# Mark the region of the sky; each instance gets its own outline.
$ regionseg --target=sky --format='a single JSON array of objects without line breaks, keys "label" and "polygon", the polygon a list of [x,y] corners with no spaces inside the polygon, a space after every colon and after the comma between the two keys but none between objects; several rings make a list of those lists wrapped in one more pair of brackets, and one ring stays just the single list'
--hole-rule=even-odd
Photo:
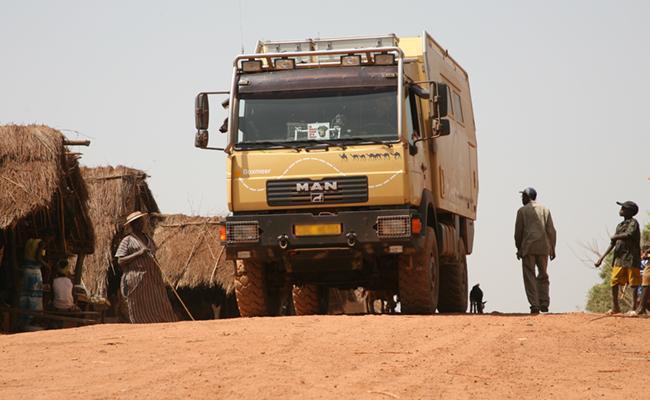
[{"label": "sky", "polygon": [[595,242],[602,251],[620,219],[615,201],[634,200],[640,205],[639,222],[650,223],[650,50],[650,1],[624,1],[339,1],[318,2],[294,1],[68,1],[0,0],[0,123],[42,123],[62,130],[71,138],[90,138],[92,146],[82,149],[84,165],[125,165],[145,170],[151,176],[150,185],[163,212],[209,215],[227,214],[224,153],[194,149],[194,96],[200,91],[229,89],[232,60],[242,50],[253,51],[257,41],[392,33],[409,37],[428,30],[469,73],[478,139],[480,194],[474,253],[468,259],[470,285],[478,282],[485,293],[487,311],[527,311],[520,264],[515,257],[513,234],[515,215],[520,203],[518,191],[529,185],[537,189],[539,201],[551,210],[558,233],[557,259],[550,264],[551,312],[583,310],[588,289],[599,280],[597,271],[584,260],[590,256],[582,245]]}]

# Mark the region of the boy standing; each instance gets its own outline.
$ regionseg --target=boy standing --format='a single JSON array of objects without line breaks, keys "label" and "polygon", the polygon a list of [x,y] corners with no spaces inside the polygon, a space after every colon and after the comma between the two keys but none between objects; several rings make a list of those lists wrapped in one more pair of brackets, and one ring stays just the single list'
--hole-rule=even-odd
[{"label": "boy standing", "polygon": [[612,263],[612,274],[611,279],[613,307],[607,314],[615,314],[620,313],[619,296],[619,286],[630,285],[633,289],[633,298],[634,308],[637,308],[637,293],[636,289],[641,283],[640,271],[637,266],[640,264],[640,230],[638,222],[634,217],[638,213],[639,209],[635,202],[629,201],[616,203],[621,207],[619,215],[625,219],[618,225],[615,233],[611,238],[611,243],[607,250],[595,264],[598,268],[606,256],[613,250],[614,252]]}]

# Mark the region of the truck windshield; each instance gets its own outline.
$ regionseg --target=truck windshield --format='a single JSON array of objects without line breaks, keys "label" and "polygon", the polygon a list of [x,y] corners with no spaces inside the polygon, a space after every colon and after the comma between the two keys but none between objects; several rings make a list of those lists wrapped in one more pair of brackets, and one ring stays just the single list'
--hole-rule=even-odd
[{"label": "truck windshield", "polygon": [[238,136],[237,145],[267,145],[271,142],[295,144],[306,143],[334,143],[349,140],[360,143],[365,139],[371,142],[397,140],[397,108],[396,89],[392,87],[378,90],[324,92],[281,94],[242,94],[239,100]]}]

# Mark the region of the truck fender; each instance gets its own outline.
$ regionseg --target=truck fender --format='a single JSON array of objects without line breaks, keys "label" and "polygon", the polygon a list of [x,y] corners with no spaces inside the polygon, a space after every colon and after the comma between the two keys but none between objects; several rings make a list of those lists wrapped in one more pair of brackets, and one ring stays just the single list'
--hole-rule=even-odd
[{"label": "truck fender", "polygon": [[435,232],[438,245],[439,248],[441,244],[441,228],[438,223],[438,218],[431,191],[425,189],[422,193],[421,202],[419,208],[419,214],[421,215],[423,222],[426,222],[425,226],[429,226],[433,228]]}]

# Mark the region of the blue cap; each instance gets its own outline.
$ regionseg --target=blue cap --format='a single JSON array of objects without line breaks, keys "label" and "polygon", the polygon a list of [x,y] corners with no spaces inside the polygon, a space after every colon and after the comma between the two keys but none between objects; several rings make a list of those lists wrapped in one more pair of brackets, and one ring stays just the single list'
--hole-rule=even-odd
[{"label": "blue cap", "polygon": [[519,193],[524,194],[528,197],[533,200],[535,200],[537,196],[537,193],[535,189],[531,187],[528,187]]}]

